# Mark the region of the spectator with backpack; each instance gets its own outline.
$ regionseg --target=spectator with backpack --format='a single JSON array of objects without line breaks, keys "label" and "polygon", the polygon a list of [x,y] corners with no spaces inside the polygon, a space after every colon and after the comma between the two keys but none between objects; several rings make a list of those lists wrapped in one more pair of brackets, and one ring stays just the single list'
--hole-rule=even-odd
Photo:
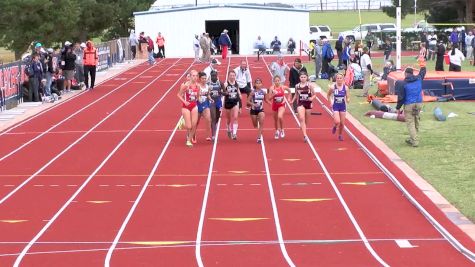
[{"label": "spectator with backpack", "polygon": [[328,79],[330,78],[329,65],[331,61],[332,61],[334,57],[334,53],[332,48],[328,40],[329,39],[324,39],[323,42],[324,44],[322,50],[322,79]]}]

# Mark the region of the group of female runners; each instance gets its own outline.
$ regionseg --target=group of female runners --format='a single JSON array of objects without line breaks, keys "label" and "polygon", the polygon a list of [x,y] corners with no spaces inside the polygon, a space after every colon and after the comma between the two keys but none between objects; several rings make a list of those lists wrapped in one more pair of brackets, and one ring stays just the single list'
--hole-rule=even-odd
[{"label": "group of female runners", "polygon": [[[241,95],[234,70],[229,71],[227,81],[223,83],[219,80],[216,71],[211,72],[209,83],[205,73],[192,70],[187,77],[187,79],[181,86],[177,96],[182,103],[183,126],[187,129],[186,145],[192,147],[196,140],[196,130],[202,116],[205,120],[206,136],[206,141],[214,141],[218,120],[223,109],[226,120],[227,135],[230,139],[237,140],[238,120],[240,111],[239,104],[241,100]],[[255,79],[253,89],[247,101],[253,126],[258,130],[257,143],[261,142],[265,117],[264,108],[264,103],[270,104],[272,108],[275,128],[274,139],[286,138],[283,125],[286,101],[290,103],[297,101],[297,114],[304,141],[308,143],[307,126],[312,108],[312,103],[317,95],[317,89],[314,83],[309,82],[307,72],[299,72],[300,83],[295,86],[295,95],[291,99],[291,91],[286,85],[282,84],[279,76],[273,77],[273,83],[268,90],[264,88],[261,78]],[[337,74],[335,83],[330,86],[327,94],[333,109],[334,125],[332,129],[333,135],[338,131],[338,140],[343,141],[342,135],[346,114],[346,105],[350,99],[349,92],[344,83],[344,78],[342,74]]]}]

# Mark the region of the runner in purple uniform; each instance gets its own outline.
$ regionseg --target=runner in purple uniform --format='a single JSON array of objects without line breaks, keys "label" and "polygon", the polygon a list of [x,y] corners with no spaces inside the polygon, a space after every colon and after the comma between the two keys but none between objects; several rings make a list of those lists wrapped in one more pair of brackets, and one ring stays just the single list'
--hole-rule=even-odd
[{"label": "runner in purple uniform", "polygon": [[339,73],[336,76],[336,83],[330,86],[327,94],[328,98],[332,105],[334,121],[334,125],[332,129],[332,134],[335,134],[338,127],[338,140],[343,142],[342,132],[343,132],[346,115],[347,104],[350,100],[350,95],[344,82],[344,78],[343,74]]}]

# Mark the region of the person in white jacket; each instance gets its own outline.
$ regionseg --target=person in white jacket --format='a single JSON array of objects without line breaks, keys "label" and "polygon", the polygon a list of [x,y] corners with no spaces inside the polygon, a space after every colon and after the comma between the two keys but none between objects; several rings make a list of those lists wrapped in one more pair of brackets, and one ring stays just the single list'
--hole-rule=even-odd
[{"label": "person in white jacket", "polygon": [[193,40],[193,46],[195,57],[195,61],[193,62],[201,62],[199,58],[199,53],[201,46],[200,48],[199,36],[197,35],[196,34]]},{"label": "person in white jacket", "polygon": [[449,56],[450,62],[449,71],[451,71],[460,72],[462,63],[465,59],[465,57],[462,52],[458,49],[458,44],[454,44],[451,51],[449,52]]}]

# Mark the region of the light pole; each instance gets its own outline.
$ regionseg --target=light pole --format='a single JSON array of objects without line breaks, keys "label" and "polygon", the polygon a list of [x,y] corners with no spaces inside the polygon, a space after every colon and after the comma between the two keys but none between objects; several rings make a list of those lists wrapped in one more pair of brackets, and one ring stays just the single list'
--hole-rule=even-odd
[{"label": "light pole", "polygon": [[414,27],[416,27],[417,23],[417,0],[414,0]]}]

